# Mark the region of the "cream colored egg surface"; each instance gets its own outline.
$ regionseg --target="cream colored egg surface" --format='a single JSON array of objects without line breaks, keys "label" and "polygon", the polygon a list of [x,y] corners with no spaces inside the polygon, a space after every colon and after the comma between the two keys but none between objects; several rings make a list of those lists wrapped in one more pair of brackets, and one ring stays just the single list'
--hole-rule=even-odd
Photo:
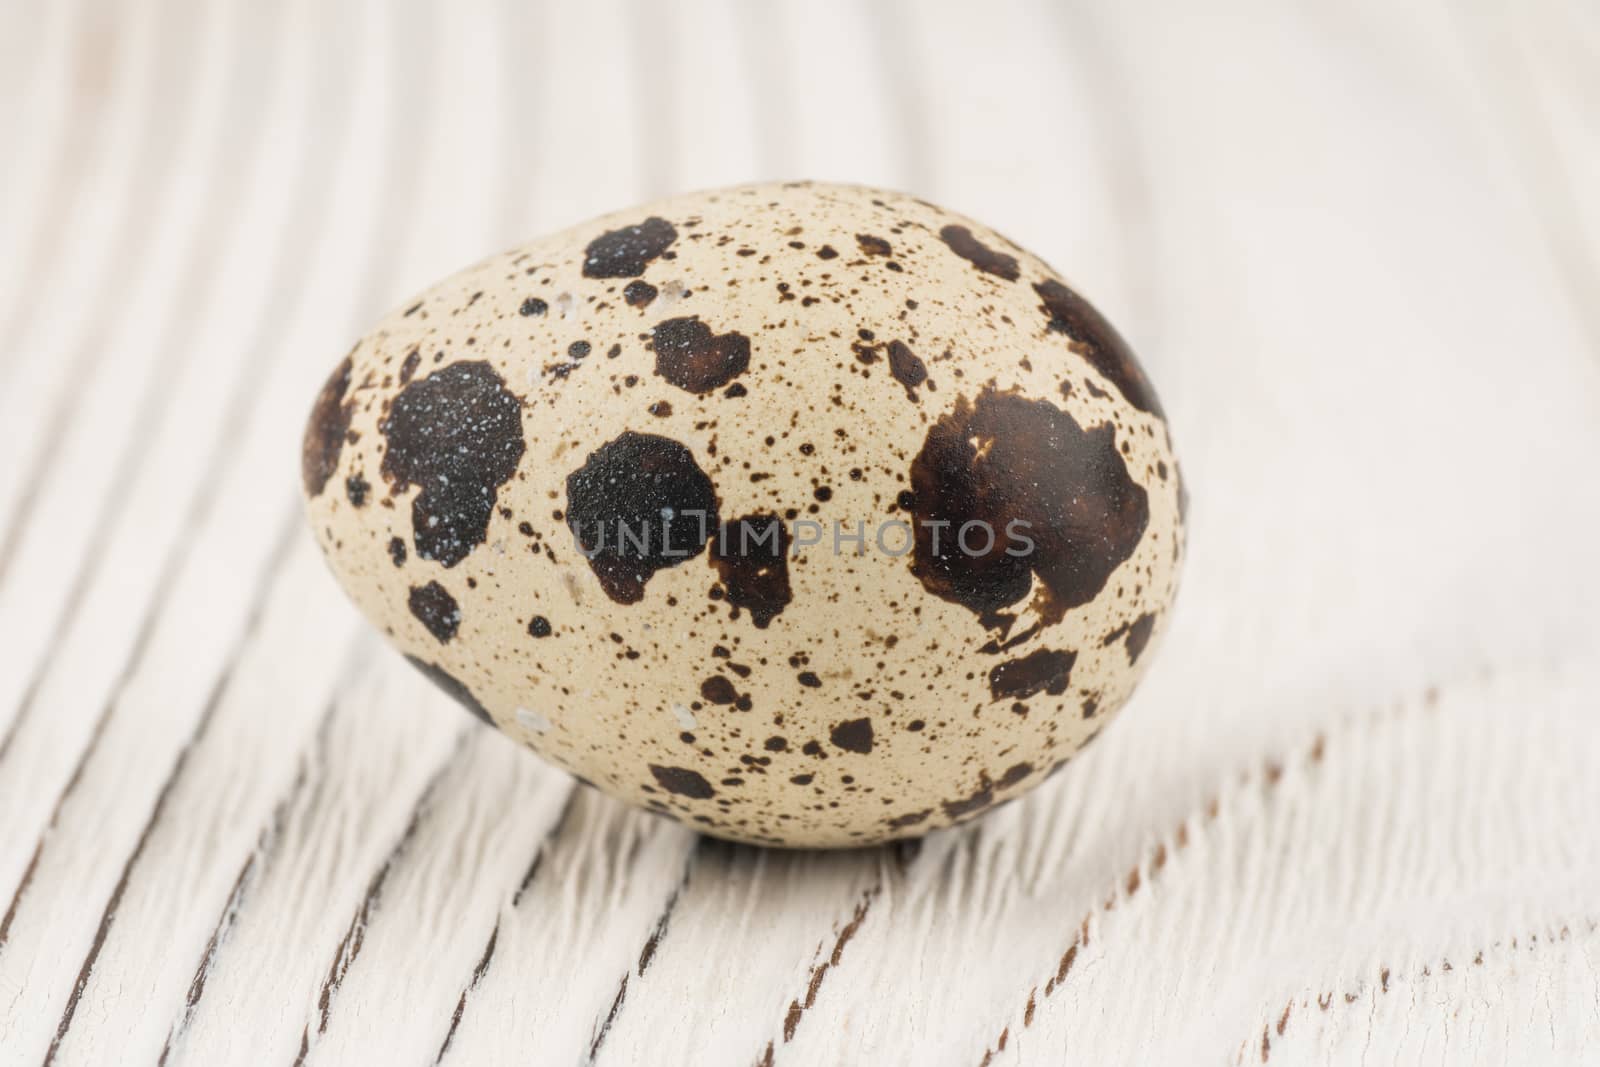
[{"label": "cream colored egg surface", "polygon": [[362,610],[412,662],[477,716],[603,791],[725,839],[791,846],[858,845],[918,834],[967,819],[1040,783],[1096,734],[1137,684],[1175,593],[1183,551],[1182,488],[1168,430],[1151,386],[1117,332],[1044,263],[982,225],[905,195],[858,187],[792,182],[698,193],[614,214],[492,258],[446,280],[385,318],[337,367],[317,398],[304,438],[303,475],[310,521],[338,579]]}]

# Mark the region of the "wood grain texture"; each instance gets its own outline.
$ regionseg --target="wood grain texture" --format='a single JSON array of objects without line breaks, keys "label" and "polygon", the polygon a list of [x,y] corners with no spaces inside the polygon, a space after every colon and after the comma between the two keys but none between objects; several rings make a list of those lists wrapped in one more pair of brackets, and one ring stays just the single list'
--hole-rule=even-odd
[{"label": "wood grain texture", "polygon": [[[908,2],[456,3],[70,0],[0,5],[0,986],[0,1064],[202,1063],[1600,1063],[1600,725],[1600,476],[1600,20],[1588,3],[1105,4]],[[318,382],[372,319],[445,272],[532,235],[671,191],[793,175],[899,186],[990,222],[1065,270],[1124,329],[1162,390],[1194,496],[1190,563],[1171,632],[1134,704],[1072,767],[1020,803],[915,845],[836,855],[729,847],[611,803],[471,723],[363,627],[327,576],[295,504],[299,425]]]}]

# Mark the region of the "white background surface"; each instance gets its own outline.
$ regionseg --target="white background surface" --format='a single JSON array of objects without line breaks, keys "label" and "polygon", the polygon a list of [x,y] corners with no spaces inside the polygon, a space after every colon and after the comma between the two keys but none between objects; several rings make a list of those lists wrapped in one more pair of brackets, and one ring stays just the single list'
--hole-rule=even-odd
[{"label": "white background surface", "polygon": [[[1600,11],[1585,2],[1180,3],[463,3],[13,0],[0,5],[0,1033],[0,1063],[698,1063],[1600,1063],[1600,563]],[[379,313],[466,261],[588,216],[672,191],[782,176],[902,187],[989,222],[1060,266],[1123,329],[1161,390],[1193,490],[1191,557],[1174,624],[1136,701],[1081,760],[1024,801],[914,847],[831,855],[767,853],[700,840],[671,823],[624,811],[474,724],[364,629],[325,571],[297,510],[301,418],[326,371]]]}]

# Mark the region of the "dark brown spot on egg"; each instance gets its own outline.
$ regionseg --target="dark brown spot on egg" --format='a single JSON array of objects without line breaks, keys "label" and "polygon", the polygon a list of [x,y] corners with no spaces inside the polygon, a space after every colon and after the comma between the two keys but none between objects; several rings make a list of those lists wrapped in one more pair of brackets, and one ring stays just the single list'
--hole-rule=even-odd
[{"label": "dark brown spot on egg", "polygon": [[400,537],[391,537],[388,546],[388,551],[395,567],[402,567],[406,561],[407,555],[405,543]]},{"label": "dark brown spot on egg", "polygon": [[609,598],[621,604],[635,603],[643,597],[645,584],[656,571],[678,565],[701,552],[711,534],[720,524],[717,499],[711,482],[687,447],[670,438],[628,431],[590,453],[584,465],[566,478],[568,504],[564,515],[580,549]]},{"label": "dark brown spot on egg", "polygon": [[860,718],[836,724],[830,731],[830,739],[834,745],[844,750],[862,754],[871,753],[874,738],[872,723],[869,718]]},{"label": "dark brown spot on egg", "polygon": [[1069,650],[1038,649],[1028,655],[996,665],[989,672],[989,687],[994,700],[1023,699],[1043,692],[1056,697],[1065,692],[1069,684],[1071,671],[1077,655]]},{"label": "dark brown spot on egg", "polygon": [[701,696],[710,703],[720,705],[730,705],[736,703],[739,698],[739,694],[730,679],[722,675],[713,675],[703,680],[700,689]]},{"label": "dark brown spot on egg", "polygon": [[690,769],[649,764],[649,769],[658,784],[672,794],[693,799],[707,799],[715,795],[715,790],[702,775]]},{"label": "dark brown spot on egg", "polygon": [[948,819],[956,819],[981,811],[993,804],[994,798],[993,783],[987,774],[983,772],[980,776],[980,784],[973,793],[965,797],[943,802],[942,807]]},{"label": "dark brown spot on egg", "polygon": [[502,379],[486,361],[455,363],[401,389],[380,427],[388,442],[380,470],[397,493],[415,484],[421,488],[412,505],[413,538],[419,557],[453,567],[484,541],[499,487],[512,476],[525,450],[519,399],[505,389]]},{"label": "dark brown spot on egg", "polygon": [[800,685],[810,688],[820,688],[822,684],[820,677],[812,671],[807,670],[798,672],[797,680]]},{"label": "dark brown spot on egg", "polygon": [[1074,342],[1073,349],[1085,357],[1098,373],[1113,383],[1127,402],[1140,410],[1160,417],[1164,414],[1152,386],[1129,346],[1111,324],[1089,302],[1061,283],[1052,279],[1035,284],[1034,289],[1043,301],[1039,308],[1048,316],[1048,329],[1064,334]]},{"label": "dark brown spot on egg", "polygon": [[547,637],[553,632],[552,627],[548,619],[541,615],[536,615],[531,620],[528,627],[529,634],[537,639]]},{"label": "dark brown spot on egg", "polygon": [[1020,275],[1018,261],[1010,255],[993,250],[977,239],[966,226],[952,224],[941,228],[939,236],[951,250],[981,270],[1009,281],[1016,281]]},{"label": "dark brown spot on egg", "polygon": [[529,297],[522,302],[518,311],[523,317],[544,316],[548,310],[548,305],[546,301],[537,297]]},{"label": "dark brown spot on egg", "polygon": [[912,569],[930,592],[974,611],[984,626],[1007,632],[1015,617],[1001,611],[1025,598],[1036,574],[1042,587],[1033,601],[1042,626],[1059,622],[1067,610],[1095,599],[1113,571],[1133,554],[1150,519],[1146,492],[1130,478],[1109,423],[1083,430],[1071,415],[1047,403],[984,387],[974,404],[960,397],[952,411],[930,427],[922,449],[912,463],[909,505],[916,519]]},{"label": "dark brown spot on egg", "polygon": [[347,498],[353,507],[360,508],[366,504],[371,486],[361,473],[356,473],[348,477],[345,482]]},{"label": "dark brown spot on egg", "polygon": [[899,829],[922,824],[934,810],[930,808],[893,817],[886,820],[888,825],[892,828]]},{"label": "dark brown spot on egg", "polygon": [[414,376],[421,363],[421,354],[419,349],[413,348],[406,356],[403,361],[399,373],[399,382],[403,385],[409,382]]},{"label": "dark brown spot on egg", "polygon": [[561,362],[545,365],[543,369],[544,374],[557,380],[563,380],[581,366],[582,362],[589,354],[592,348],[591,344],[583,339],[571,343],[568,347],[566,354],[567,358]]},{"label": "dark brown spot on egg", "polygon": [[624,289],[623,294],[625,302],[630,306],[642,308],[647,306],[655,299],[658,294],[657,288],[649,283],[642,280],[636,280],[629,283]]},{"label": "dark brown spot on egg", "polygon": [[790,601],[792,596],[788,571],[788,528],[778,516],[771,514],[752,514],[722,525],[711,547],[710,562],[719,576],[724,594],[736,617],[741,609],[748,610],[756,627],[764,630]]},{"label": "dark brown spot on egg", "polygon": [[1107,646],[1123,638],[1130,665],[1136,664],[1140,656],[1147,646],[1152,635],[1156,616],[1146,612],[1130,623],[1123,624],[1107,634],[1102,643]]},{"label": "dark brown spot on egg", "polygon": [[916,389],[926,381],[928,375],[925,363],[903,342],[896,340],[889,343],[888,350],[891,375],[904,387],[908,398],[914,402],[918,401]]},{"label": "dark brown spot on egg", "polygon": [[1019,763],[1012,766],[1005,771],[998,782],[998,788],[1006,789],[1018,784],[1033,772],[1033,766],[1028,763]]},{"label": "dark brown spot on egg", "polygon": [[678,233],[670,222],[652,215],[641,223],[607,232],[591,241],[586,248],[583,273],[586,278],[612,278],[637,277],[643,273],[648,263],[664,253],[676,239]]},{"label": "dark brown spot on egg", "polygon": [[305,429],[302,444],[302,474],[305,491],[311,498],[320,495],[329,479],[336,470],[355,404],[345,400],[353,372],[352,360],[347,356],[326,380],[315,401]]},{"label": "dark brown spot on egg", "polygon": [[495,726],[495,722],[487,710],[466,685],[437,665],[426,662],[410,655],[405,655],[406,660],[427,677],[440,689],[459,703],[468,711],[486,725]]},{"label": "dark brown spot on egg", "polygon": [[664,320],[652,330],[652,346],[656,359],[656,372],[670,383],[695,394],[704,394],[725,385],[749,367],[750,343],[748,338],[736,332],[717,335],[696,316]]},{"label": "dark brown spot on egg", "polygon": [[431,581],[425,585],[411,588],[408,603],[410,611],[441,644],[447,643],[455,636],[461,620],[458,604],[450,592],[436,581]]},{"label": "dark brown spot on egg", "polygon": [[891,256],[893,251],[891,244],[883,238],[868,234],[856,234],[856,240],[863,253],[870,256]]},{"label": "dark brown spot on egg", "polygon": [[978,787],[970,796],[942,803],[942,807],[946,815],[953,820],[981,811],[993,805],[996,800],[996,790],[1005,790],[1017,785],[1033,773],[1033,765],[1024,762],[1012,765],[1002,775],[998,783],[993,782],[987,773],[980,773],[980,782]]}]

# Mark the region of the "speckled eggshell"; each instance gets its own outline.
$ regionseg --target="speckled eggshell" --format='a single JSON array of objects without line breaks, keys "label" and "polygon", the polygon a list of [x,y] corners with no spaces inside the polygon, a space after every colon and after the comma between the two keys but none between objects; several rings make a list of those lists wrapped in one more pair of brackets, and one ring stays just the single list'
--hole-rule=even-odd
[{"label": "speckled eggshell", "polygon": [[[1166,620],[1183,558],[1183,488],[1162,409],[1131,351],[1107,321],[1043,262],[982,225],[903,194],[849,186],[791,182],[700,193],[620,212],[494,257],[440,283],[388,316],[341,361],[318,396],[304,437],[303,476],[310,521],[338,579],[366,615],[418,667],[475,715],[610,795],[730,840],[791,846],[861,846],[957,823],[1035,787],[1093,737],[1134,689]],[[656,527],[649,546],[615,536],[617,520]]]}]

